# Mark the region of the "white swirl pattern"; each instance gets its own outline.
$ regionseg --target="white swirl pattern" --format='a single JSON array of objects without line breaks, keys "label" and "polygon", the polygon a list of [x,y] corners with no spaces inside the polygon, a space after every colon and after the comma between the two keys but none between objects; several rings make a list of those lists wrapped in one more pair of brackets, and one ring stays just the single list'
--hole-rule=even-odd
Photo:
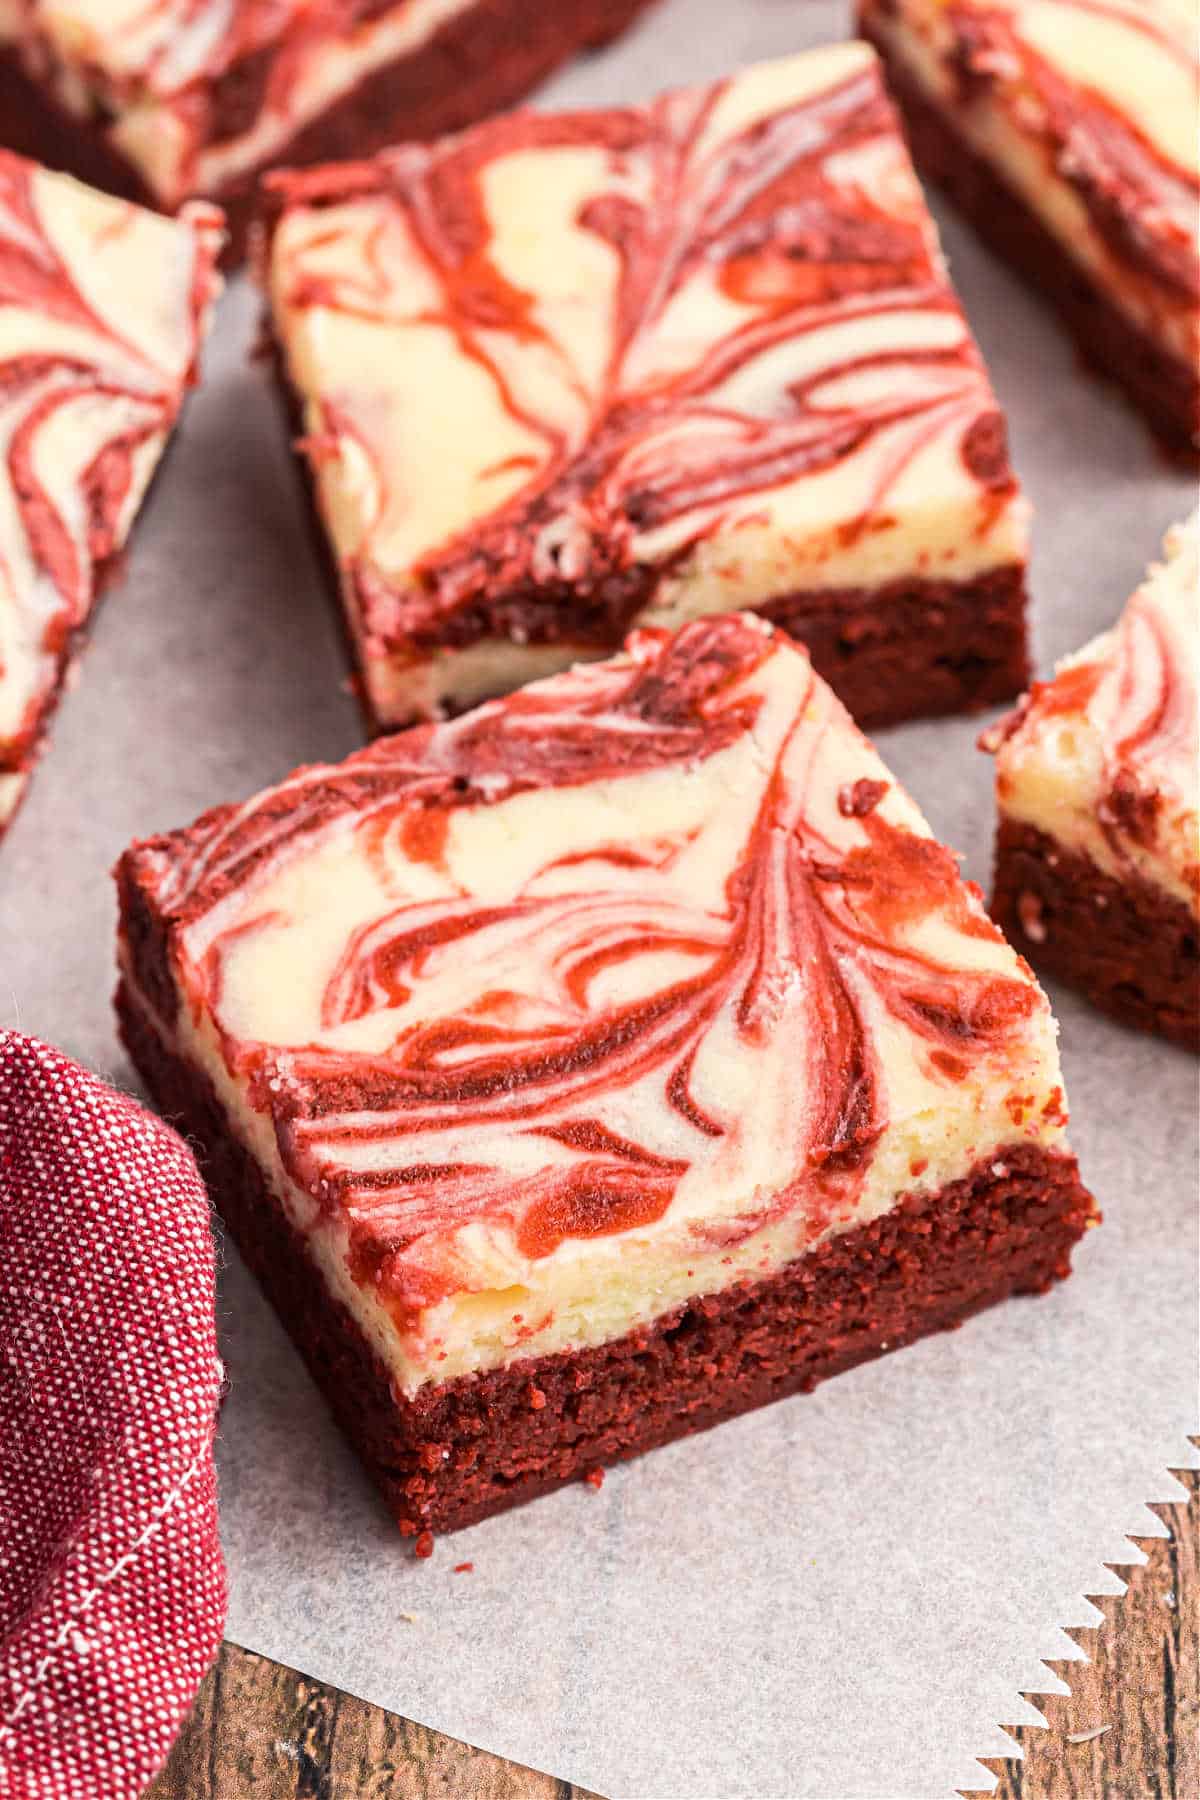
[{"label": "white swirl pattern", "polygon": [[96,572],[122,548],[192,376],[207,314],[218,288],[215,265],[221,238],[219,213],[198,205],[179,221],[165,221],[0,150],[0,770],[14,799],[60,684],[75,634],[86,624],[96,599]]},{"label": "white swirl pattern", "polygon": [[387,152],[373,165],[278,180],[283,211],[273,239],[268,273],[277,334],[304,413],[306,442],[374,712],[383,723],[430,715],[447,692],[460,703],[617,645],[631,622],[674,626],[705,613],[905,580],[966,581],[1025,562],[1026,510],[1007,460],[1002,417],[955,294],[871,50],[844,43],[631,108],[572,116],[512,115],[435,146]]},{"label": "white swirl pattern", "polygon": [[1152,568],[1114,627],[1060,665],[1054,680],[1039,685],[1001,734],[997,756],[998,802],[1006,817],[1039,830],[1121,880],[1131,869],[1200,913],[1200,514],[1167,534],[1164,561]]},{"label": "white swirl pattern", "polygon": [[1044,998],[909,801],[797,647],[748,616],[632,638],[628,656],[572,672],[454,722],[383,740],[336,769],[302,769],[280,788],[134,852],[136,880],[167,927],[180,1007],[156,1025],[205,1068],[345,1301],[366,1317],[405,1386],[505,1359],[515,1342],[539,1350],[616,1335],[688,1295],[775,1267],[911,1192],[957,1180],[998,1144],[1059,1142],[1064,1120],[1053,1024]]}]

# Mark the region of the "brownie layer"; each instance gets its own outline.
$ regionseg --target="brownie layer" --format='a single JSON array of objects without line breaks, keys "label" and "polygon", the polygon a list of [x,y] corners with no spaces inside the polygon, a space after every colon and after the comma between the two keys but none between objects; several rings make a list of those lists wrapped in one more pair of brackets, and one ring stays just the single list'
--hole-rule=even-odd
[{"label": "brownie layer", "polygon": [[872,589],[820,591],[779,597],[756,609],[808,647],[815,669],[828,681],[862,728],[876,728],[917,717],[959,713],[1007,699],[1020,692],[1028,681],[1025,570],[1011,565],[962,582],[922,579],[893,581]]},{"label": "brownie layer", "polygon": [[1122,386],[1169,450],[1193,463],[1200,455],[1200,372],[1155,343],[1113,303],[999,175],[972,148],[893,57],[883,36],[872,31],[868,21],[860,21],[861,34],[874,44],[887,65],[889,86],[903,117],[913,157],[920,171],[946,192],[985,242],[1011,265],[1059,312],[1087,363]]},{"label": "brownie layer", "polygon": [[997,834],[992,912],[1012,942],[1040,967],[1076,987],[1095,1005],[1125,1023],[1200,1051],[1200,926],[1185,904],[1133,873],[1123,882],[1103,872],[1089,857],[1067,850],[1033,827],[1002,819]]},{"label": "brownie layer", "polygon": [[[441,27],[424,46],[374,71],[274,151],[267,160],[210,195],[226,210],[229,234],[222,264],[233,267],[244,258],[260,177],[266,168],[347,159],[366,155],[391,142],[435,137],[512,105],[577,51],[601,46],[622,31],[652,0],[576,0],[573,5],[530,8],[517,0],[478,0],[470,10]],[[153,207],[160,205],[135,166],[107,143],[101,131],[77,119],[25,75],[15,51],[0,51],[0,142],[41,162],[65,170],[108,191]]]},{"label": "brownie layer", "polygon": [[27,78],[15,48],[0,48],[0,143],[50,168],[62,170],[109,193],[155,208],[154,201],[136,168],[106,142],[99,130],[93,130],[56,102],[49,91]]},{"label": "brownie layer", "polygon": [[[955,714],[1014,699],[1029,683],[1025,568],[1011,564],[964,581],[904,578],[868,588],[814,590],[775,597],[754,609],[806,645],[815,666],[863,729],[875,729],[914,718]],[[551,597],[545,589],[530,598],[520,620],[525,642],[534,646],[561,639],[577,656],[610,654],[638,621],[636,615],[650,601],[660,571],[632,570],[616,604],[599,613],[565,588]],[[294,458],[312,544],[321,565],[349,659],[355,667],[355,685],[368,731],[378,734],[410,721],[381,719],[372,707],[342,598],[341,574],[319,511],[311,463],[300,448]],[[271,355],[286,424],[294,444],[304,433],[299,400],[284,371],[284,358],[276,340]],[[477,614],[457,615],[454,648],[487,635],[487,615],[482,606]],[[503,596],[509,610],[521,611],[521,595]],[[469,622],[475,635],[463,636]]]},{"label": "brownie layer", "polygon": [[[579,1477],[793,1392],[810,1390],[827,1377],[962,1319],[1014,1293],[1039,1293],[1068,1274],[1071,1248],[1096,1215],[1072,1157],[1031,1145],[994,1154],[931,1199],[906,1201],[869,1225],[855,1227],[769,1278],[688,1303],[641,1330],[596,1348],[521,1360],[496,1370],[401,1395],[349,1312],[332,1297],[252,1156],[240,1143],[205,1074],[168,1049],[124,983],[116,1002],[123,1040],[159,1107],[197,1146],[214,1200],[248,1264],[287,1327],[343,1431],[366,1464],[404,1534],[457,1529]],[[152,942],[144,936],[133,945],[135,960],[152,959]]]}]

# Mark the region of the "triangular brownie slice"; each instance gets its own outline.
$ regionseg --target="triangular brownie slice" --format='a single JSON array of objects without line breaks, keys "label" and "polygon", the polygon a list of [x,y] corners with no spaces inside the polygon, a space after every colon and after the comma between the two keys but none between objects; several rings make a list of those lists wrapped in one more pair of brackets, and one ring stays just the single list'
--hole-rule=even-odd
[{"label": "triangular brownie slice", "polygon": [[1200,514],[1166,534],[1164,561],[1152,567],[1114,626],[1060,664],[1052,680],[1035,684],[1017,710],[982,739],[996,753],[998,826],[994,912],[1029,957],[1082,990],[1097,1006],[1134,1025],[1200,1050]]},{"label": "triangular brownie slice", "polygon": [[222,240],[221,214],[199,203],[169,221],[0,149],[0,833],[10,821],[25,792],[73,656],[89,624],[98,596],[116,573],[137,513],[192,382],[210,312],[220,286],[215,266]]}]

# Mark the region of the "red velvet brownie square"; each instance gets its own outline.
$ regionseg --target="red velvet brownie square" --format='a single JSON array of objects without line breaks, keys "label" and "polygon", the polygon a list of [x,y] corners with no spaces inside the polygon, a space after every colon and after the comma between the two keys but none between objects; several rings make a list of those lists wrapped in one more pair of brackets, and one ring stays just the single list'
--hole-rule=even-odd
[{"label": "red velvet brownie square", "polygon": [[390,152],[370,164],[273,177],[265,273],[277,346],[371,721],[382,729],[458,709],[579,660],[611,653],[631,626],[676,627],[696,616],[751,606],[799,638],[860,722],[877,723],[1015,696],[1025,679],[1026,508],[1008,463],[1004,422],[945,268],[872,51],[850,42],[617,111],[501,118],[453,140]]},{"label": "red velvet brownie square", "polygon": [[302,768],[271,791],[128,851],[121,863],[120,1013],[125,1042],[158,1104],[200,1146],[215,1200],[405,1532],[454,1527],[948,1326],[1012,1292],[1038,1292],[1068,1272],[1070,1249],[1093,1215],[1068,1144],[1054,1023],[1044,996],[920,815],[798,647],[759,618],[739,614],[631,636],[624,654],[559,675],[457,720],[382,738],[338,767]]},{"label": "red velvet brownie square", "polygon": [[999,820],[993,911],[1010,935],[1037,963],[1080,988],[1094,1003],[1129,1023],[1200,1049],[1200,522],[1195,516],[1166,536],[1164,563],[1153,567],[1114,627],[1060,665],[1053,681],[1037,684],[1015,713],[983,741],[996,752]]},{"label": "red velvet brownie square", "polygon": [[73,653],[104,584],[114,569],[193,377],[206,322],[219,285],[215,264],[222,237],[220,214],[205,205],[192,206],[177,220],[166,220],[0,150],[0,833],[20,802]]},{"label": "red velvet brownie square", "polygon": [[194,195],[218,199],[230,218],[230,258],[241,255],[259,176],[265,168],[364,155],[391,141],[425,137],[460,127],[517,100],[573,53],[617,35],[650,0],[571,0],[570,4],[531,4],[529,0],[232,0],[0,0],[0,141],[131,198],[172,212]]},{"label": "red velvet brownie square", "polygon": [[904,114],[918,167],[946,189],[981,235],[1035,286],[1058,311],[1088,361],[1121,384],[1167,443],[1193,456],[1200,447],[1200,162],[1200,34],[1193,0],[859,0],[862,29],[884,54],[890,84]]}]

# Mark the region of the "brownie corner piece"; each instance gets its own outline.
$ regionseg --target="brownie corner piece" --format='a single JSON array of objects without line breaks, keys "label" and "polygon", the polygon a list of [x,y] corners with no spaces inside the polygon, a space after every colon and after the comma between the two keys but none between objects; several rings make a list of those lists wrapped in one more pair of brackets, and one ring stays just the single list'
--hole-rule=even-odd
[{"label": "brownie corner piece", "polygon": [[1200,523],[1196,515],[1167,535],[1163,562],[1153,567],[1114,627],[1061,664],[1052,681],[1036,685],[1014,714],[987,739],[996,754],[998,822],[993,912],[1013,941],[1037,964],[1081,990],[1095,1005],[1132,1025],[1200,1050],[1200,729],[1197,702],[1200,675]]},{"label": "brownie corner piece", "polygon": [[1040,1293],[1062,1277],[1094,1211],[1069,1146],[1054,1023],[1037,983],[799,646],[752,614],[635,633],[618,657],[579,667],[457,719],[382,738],[337,767],[300,770],[273,790],[127,852],[121,863],[120,1015],[123,1038],[153,1097],[198,1146],[215,1202],[405,1534],[451,1529],[818,1381],[1018,1293]]},{"label": "brownie corner piece", "polygon": [[74,654],[82,641],[99,596],[116,573],[133,522],[190,387],[220,281],[215,269],[223,234],[219,211],[199,202],[169,221],[0,148],[0,392],[3,396],[5,456],[0,467],[0,834],[10,823],[25,793]]},{"label": "brownie corner piece", "polygon": [[872,50],[847,42],[763,65],[644,104],[575,114],[509,115],[425,147],[386,152],[373,162],[273,180],[267,208],[264,276],[281,380],[371,722],[384,729],[457,710],[583,659],[612,654],[628,629],[750,607],[799,638],[859,722],[871,726],[1015,698],[1027,678],[1024,589],[1028,510],[1009,460],[1004,417],[955,294]]},{"label": "brownie corner piece", "polygon": [[1200,50],[1194,14],[1173,0],[1011,0],[1002,6],[976,0],[859,0],[859,27],[880,52],[920,170],[947,192],[980,235],[1056,310],[1087,362],[1122,387],[1166,449],[1193,466],[1200,457],[1200,157],[1196,129]]}]

